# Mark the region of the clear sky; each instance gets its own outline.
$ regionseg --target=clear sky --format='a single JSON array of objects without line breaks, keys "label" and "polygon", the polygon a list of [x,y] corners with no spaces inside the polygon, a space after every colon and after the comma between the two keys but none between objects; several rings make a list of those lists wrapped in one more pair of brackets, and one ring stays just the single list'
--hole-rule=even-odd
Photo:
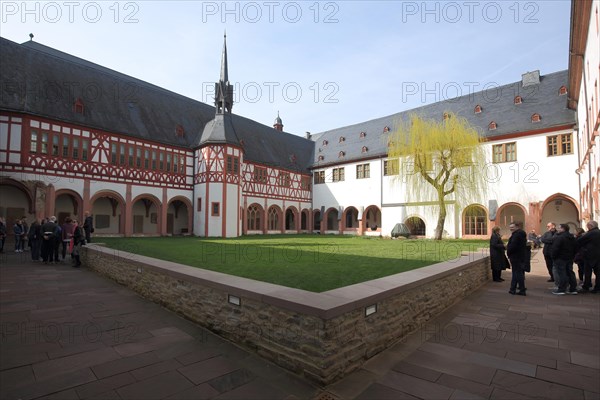
[{"label": "clear sky", "polygon": [[235,89],[233,112],[271,126],[279,110],[286,131],[299,135],[308,131],[316,133],[353,124],[454,97],[520,80],[522,73],[539,69],[542,75],[567,69],[570,14],[570,1],[466,1],[258,1],[254,2],[190,1],[67,1],[43,2],[1,1],[0,36],[19,43],[27,41],[31,32],[35,41],[212,105],[214,82],[218,80],[224,30],[227,34],[229,78]]}]

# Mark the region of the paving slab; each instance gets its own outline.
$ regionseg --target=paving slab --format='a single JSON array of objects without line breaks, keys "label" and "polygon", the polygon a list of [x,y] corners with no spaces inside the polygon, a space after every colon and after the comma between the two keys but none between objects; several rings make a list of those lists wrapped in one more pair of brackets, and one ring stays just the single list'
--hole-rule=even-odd
[{"label": "paving slab", "polygon": [[74,269],[66,264],[40,265],[12,253],[0,256],[0,397],[10,399],[151,399],[279,399],[284,400],[349,399],[526,399],[530,398],[600,400],[600,295],[557,296],[551,295],[541,254],[537,252],[538,261],[526,277],[528,290],[526,297],[507,294],[511,271],[504,272],[505,283],[490,282],[413,333],[371,359],[358,370],[328,387],[321,388],[239,347],[139,296],[130,290],[84,268]]}]

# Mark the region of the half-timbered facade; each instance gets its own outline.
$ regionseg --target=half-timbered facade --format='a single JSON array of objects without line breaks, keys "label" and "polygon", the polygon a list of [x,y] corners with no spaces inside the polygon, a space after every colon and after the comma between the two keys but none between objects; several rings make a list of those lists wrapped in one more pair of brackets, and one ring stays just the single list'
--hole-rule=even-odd
[{"label": "half-timbered facade", "polygon": [[219,80],[215,85],[215,103],[213,107],[31,41],[21,45],[0,38],[2,83],[0,110],[0,216],[5,216],[10,227],[14,218],[56,215],[60,220],[89,211],[94,215],[96,235],[155,235],[188,234],[212,237],[237,237],[242,235],[313,232],[325,234],[388,235],[395,224],[404,222],[415,236],[432,236],[437,216],[434,202],[406,197],[400,160],[387,157],[387,145],[392,132],[413,113],[429,119],[442,119],[453,113],[467,118],[485,140],[489,186],[477,201],[468,204],[451,197],[445,235],[452,237],[488,237],[492,227],[499,224],[505,231],[512,220],[525,220],[527,230],[541,231],[547,221],[566,222],[577,225],[592,213],[582,214],[582,205],[597,192],[597,180],[580,189],[574,170],[587,172],[574,112],[567,107],[573,71],[564,71],[542,75],[537,71],[525,73],[520,81],[489,90],[305,137],[285,133],[279,114],[272,127],[233,114],[233,89],[228,80],[227,49],[223,47]]}]

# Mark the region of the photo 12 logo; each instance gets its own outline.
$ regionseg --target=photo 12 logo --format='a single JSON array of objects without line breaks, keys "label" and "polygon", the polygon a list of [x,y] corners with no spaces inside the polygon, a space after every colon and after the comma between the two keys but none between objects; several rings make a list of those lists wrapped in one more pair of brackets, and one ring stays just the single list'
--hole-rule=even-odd
[{"label": "photo 12 logo", "polygon": [[537,15],[539,11],[539,6],[538,2],[524,2],[466,1],[462,2],[444,1],[423,1],[419,2],[411,1],[402,1],[401,15],[402,23],[414,22],[427,23],[474,23],[478,22],[493,23],[497,23],[503,20],[509,20],[515,23],[538,23]]},{"label": "photo 12 logo", "polygon": [[241,23],[258,23],[262,22],[273,23],[280,22],[293,23],[297,23],[304,20],[315,23],[338,23],[339,4],[335,2],[279,2],[275,1],[257,2],[242,2],[238,1],[232,2],[202,2],[202,22]]},{"label": "photo 12 logo", "polygon": [[[309,85],[304,86],[297,82],[246,82],[248,83],[232,82],[233,89],[234,103],[250,103],[252,104],[262,102],[274,103],[282,101],[288,103],[298,103],[304,97],[315,103],[338,103],[339,99],[336,97],[340,89],[336,82],[314,82]],[[202,82],[202,101],[208,104],[212,103],[216,94],[216,87],[214,82]]]},{"label": "photo 12 logo", "polygon": [[1,3],[1,17],[2,23],[14,22],[29,23],[62,23],[66,22],[71,23],[79,22],[96,23],[102,22],[123,23],[139,23],[138,15],[140,10],[138,2],[79,2],[75,1],[57,2],[21,2],[5,1]]}]

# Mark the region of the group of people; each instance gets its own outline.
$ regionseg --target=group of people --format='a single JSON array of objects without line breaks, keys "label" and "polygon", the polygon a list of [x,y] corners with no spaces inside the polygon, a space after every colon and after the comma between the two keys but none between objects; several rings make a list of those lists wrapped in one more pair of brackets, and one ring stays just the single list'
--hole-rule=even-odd
[{"label": "group of people", "polygon": [[[570,228],[568,224],[555,224],[551,222],[547,224],[547,231],[541,236],[533,238],[525,233],[522,222],[514,222],[509,225],[511,235],[506,246],[502,240],[499,226],[493,227],[490,239],[490,254],[493,282],[500,282],[504,281],[501,276],[503,270],[512,268],[512,276],[509,294],[526,296],[525,273],[530,271],[530,251],[532,246],[536,246],[537,241],[543,245],[543,253],[550,278],[547,282],[555,282],[556,286],[552,293],[558,295],[585,293],[600,293],[600,232],[597,221],[590,221],[586,223],[587,233],[581,228],[577,228],[576,235],[570,234]],[[577,287],[577,281],[573,268],[574,262],[578,265],[581,288]],[[595,276],[595,284],[592,290],[592,272]]]},{"label": "group of people", "polygon": [[[86,211],[83,226],[79,224],[78,220],[67,217],[62,225],[58,224],[55,216],[43,219],[37,218],[29,226],[25,217],[15,220],[13,231],[15,242],[15,253],[21,253],[25,251],[28,245],[31,252],[32,261],[43,261],[46,265],[66,260],[67,253],[71,255],[74,267],[79,267],[81,263],[79,254],[81,246],[91,242],[91,234],[94,230],[92,216]],[[7,234],[6,221],[0,217],[0,236],[1,244],[0,251],[4,251],[4,245]],[[62,252],[59,251],[62,243]]]}]

